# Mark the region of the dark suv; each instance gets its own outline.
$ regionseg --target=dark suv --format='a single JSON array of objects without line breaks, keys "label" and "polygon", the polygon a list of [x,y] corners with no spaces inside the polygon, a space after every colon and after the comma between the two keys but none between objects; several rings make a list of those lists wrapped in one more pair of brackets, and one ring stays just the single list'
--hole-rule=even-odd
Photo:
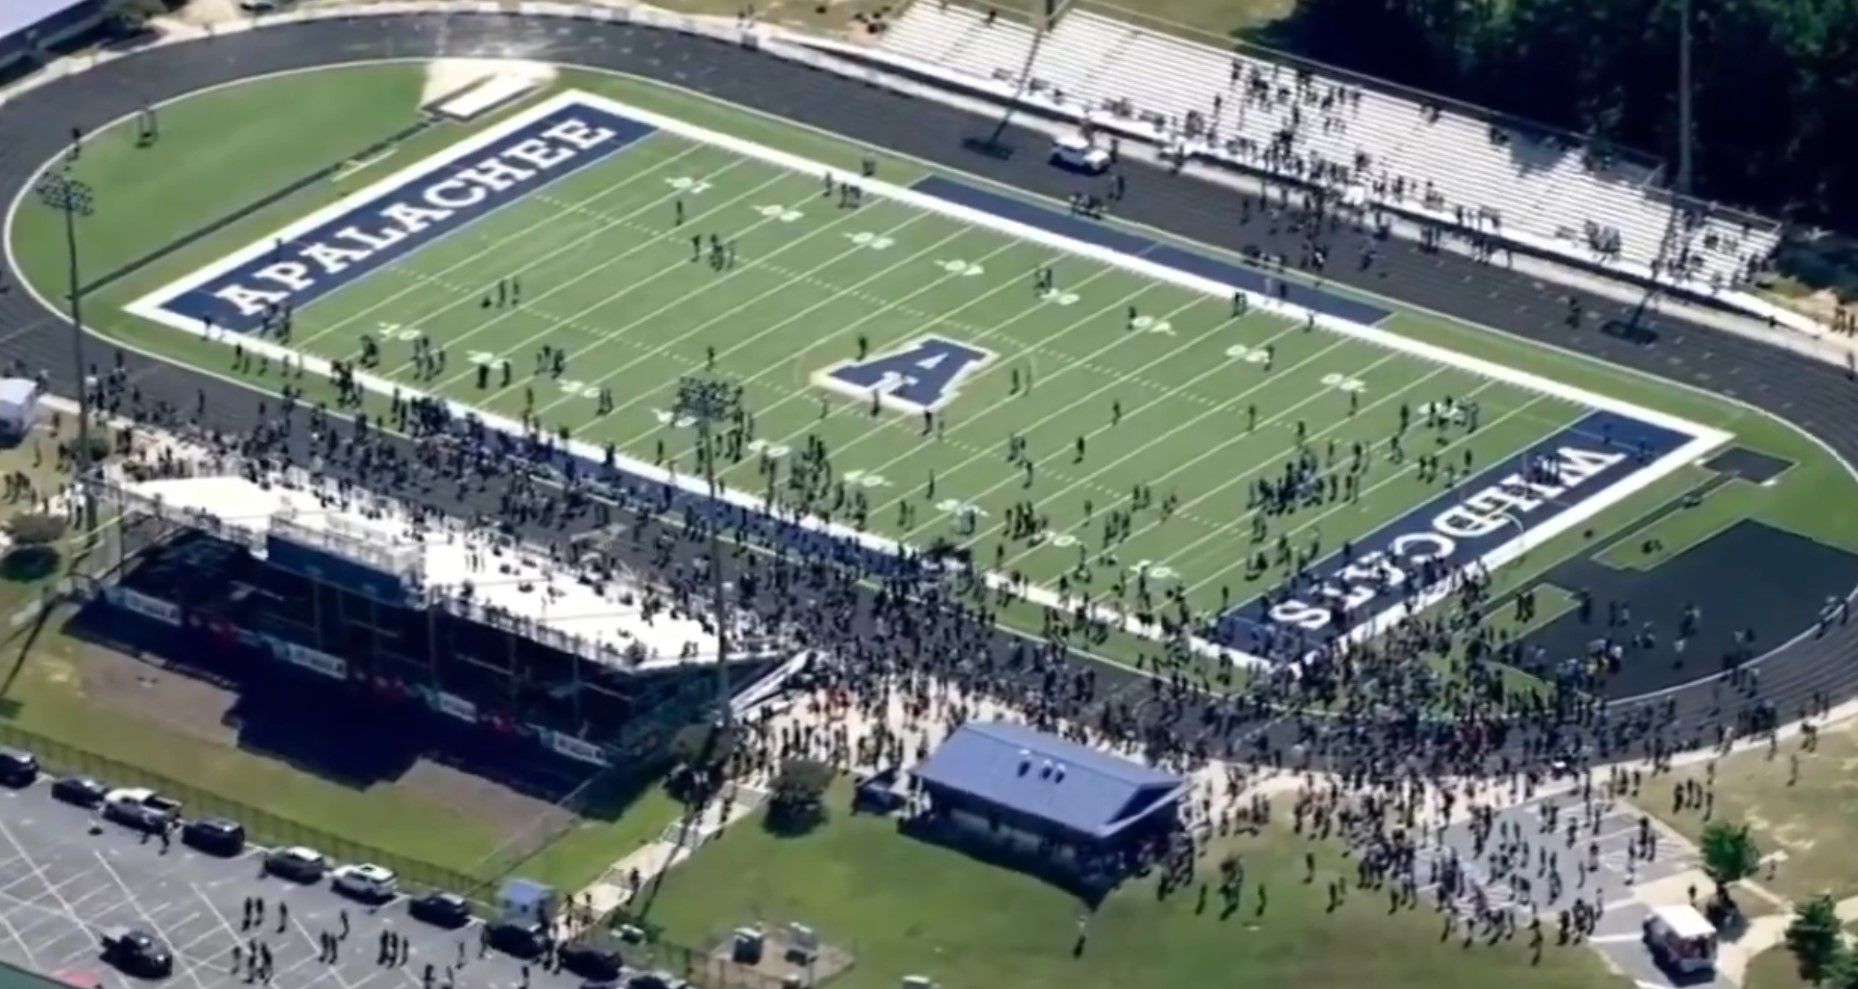
[{"label": "dark suv", "polygon": [[0,747],[0,784],[15,788],[23,788],[35,782],[39,773],[39,767],[34,756],[30,752],[8,747]]}]

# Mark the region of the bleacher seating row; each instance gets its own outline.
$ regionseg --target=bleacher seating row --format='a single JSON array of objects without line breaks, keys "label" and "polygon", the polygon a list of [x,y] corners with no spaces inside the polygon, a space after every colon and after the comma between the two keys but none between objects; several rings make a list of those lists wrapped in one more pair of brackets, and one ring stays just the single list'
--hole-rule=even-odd
[{"label": "bleacher seating row", "polygon": [[1654,168],[1625,160],[1597,160],[1577,139],[1555,131],[1533,130],[1420,97],[1216,48],[1074,7],[1043,37],[1029,80],[1021,80],[1035,32],[1023,23],[945,0],[918,0],[888,29],[879,48],[888,58],[1017,86],[1024,81],[1025,97],[1123,130],[1138,129],[1166,146],[1327,187],[1354,204],[1375,204],[1455,223],[1501,238],[1713,292],[1739,287],[1764,266],[1779,240],[1779,225],[1697,202],[1681,201],[1659,186]]}]

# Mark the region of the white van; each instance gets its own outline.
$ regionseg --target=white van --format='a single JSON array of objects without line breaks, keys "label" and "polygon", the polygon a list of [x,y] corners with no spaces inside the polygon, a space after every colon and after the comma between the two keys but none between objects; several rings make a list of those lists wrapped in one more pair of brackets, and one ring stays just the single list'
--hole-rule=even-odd
[{"label": "white van", "polygon": [[1111,163],[1111,156],[1107,150],[1097,147],[1080,135],[1069,135],[1058,139],[1053,145],[1050,160],[1061,167],[1093,174],[1098,174],[1107,170]]},{"label": "white van", "polygon": [[1643,921],[1642,932],[1644,943],[1661,967],[1674,974],[1689,975],[1708,973],[1714,970],[1718,939],[1716,928],[1696,908],[1686,905],[1655,908]]}]

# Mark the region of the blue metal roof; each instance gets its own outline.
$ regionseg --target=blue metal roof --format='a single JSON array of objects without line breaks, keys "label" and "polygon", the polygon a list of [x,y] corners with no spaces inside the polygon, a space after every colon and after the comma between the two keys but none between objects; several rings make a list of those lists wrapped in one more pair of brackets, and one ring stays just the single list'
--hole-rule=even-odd
[{"label": "blue metal roof", "polygon": [[1011,811],[1050,821],[1067,830],[1099,838],[1108,838],[1180,796],[1188,787],[1185,778],[1024,726],[1002,722],[977,722],[960,726],[913,774],[924,783],[960,792]]},{"label": "blue metal roof", "polygon": [[0,0],[0,39],[6,39],[24,32],[41,23],[67,11],[84,5],[91,0]]}]

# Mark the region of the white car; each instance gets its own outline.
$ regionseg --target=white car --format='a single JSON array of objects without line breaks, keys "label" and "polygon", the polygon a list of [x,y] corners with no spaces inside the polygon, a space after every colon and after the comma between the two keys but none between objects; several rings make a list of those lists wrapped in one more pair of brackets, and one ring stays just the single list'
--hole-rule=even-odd
[{"label": "white car", "polygon": [[151,831],[162,830],[178,820],[181,804],[148,788],[120,788],[107,792],[102,805],[103,816],[131,827]]},{"label": "white car", "polygon": [[331,882],[334,889],[360,898],[379,900],[390,898],[397,892],[397,877],[393,871],[382,866],[370,863],[344,864],[333,870]]},{"label": "white car", "polygon": [[1052,162],[1062,167],[1094,174],[1105,172],[1111,166],[1111,154],[1106,150],[1096,146],[1082,136],[1073,135],[1059,138],[1053,145],[1050,157]]}]

